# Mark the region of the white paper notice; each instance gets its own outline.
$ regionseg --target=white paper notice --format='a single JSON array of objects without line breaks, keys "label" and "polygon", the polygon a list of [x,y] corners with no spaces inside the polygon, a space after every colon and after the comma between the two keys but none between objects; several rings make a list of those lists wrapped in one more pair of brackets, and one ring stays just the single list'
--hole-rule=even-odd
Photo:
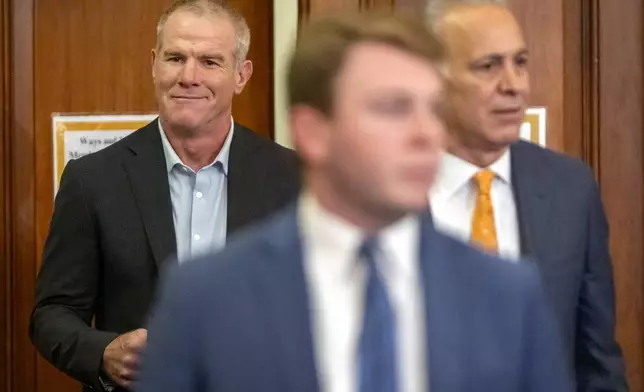
[{"label": "white paper notice", "polygon": [[83,131],[65,132],[64,137],[64,143],[65,165],[72,159],[76,159],[102,149],[129,135],[134,130],[98,130],[96,131]]},{"label": "white paper notice", "polygon": [[64,115],[56,114],[52,116],[53,156],[54,194],[56,194],[63,170],[70,160],[79,158],[94,153],[115,143],[132,133],[148,124],[156,118],[157,114],[125,115]]}]

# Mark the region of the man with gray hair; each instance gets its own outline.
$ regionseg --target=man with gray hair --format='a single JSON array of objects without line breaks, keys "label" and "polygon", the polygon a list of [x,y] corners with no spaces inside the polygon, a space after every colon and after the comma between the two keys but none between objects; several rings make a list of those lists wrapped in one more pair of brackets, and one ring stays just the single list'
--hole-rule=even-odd
[{"label": "man with gray hair", "polygon": [[448,153],[443,158],[436,184],[429,193],[433,217],[438,228],[464,241],[506,258],[511,264],[522,258],[533,259],[540,272],[546,292],[559,323],[567,364],[576,376],[577,391],[627,391],[621,351],[615,339],[614,289],[606,219],[599,192],[590,169],[579,160],[518,140],[529,94],[528,53],[520,27],[504,1],[481,0],[441,1],[431,0],[427,7],[430,19],[447,46],[446,123],[448,130]]},{"label": "man with gray hair", "polygon": [[295,199],[299,189],[298,160],[293,152],[255,134],[232,119],[232,98],[243,90],[252,73],[252,63],[246,59],[250,42],[250,32],[243,16],[216,0],[179,0],[162,15],[158,23],[156,48],[152,50],[152,74],[159,111],[158,119],[111,146],[68,164],[62,177],[36,289],[36,304],[31,318],[30,335],[39,352],[57,368],[91,388],[111,391],[129,387],[137,377],[138,356],[147,339],[146,327],[158,277],[175,257],[179,263],[223,247],[229,234],[270,214]]}]

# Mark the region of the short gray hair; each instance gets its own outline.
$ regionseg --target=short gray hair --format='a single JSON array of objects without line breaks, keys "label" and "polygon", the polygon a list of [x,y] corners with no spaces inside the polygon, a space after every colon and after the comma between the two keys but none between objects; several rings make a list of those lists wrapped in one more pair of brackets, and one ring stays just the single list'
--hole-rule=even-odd
[{"label": "short gray hair", "polygon": [[156,45],[157,51],[160,50],[163,37],[163,30],[166,23],[170,16],[178,11],[185,11],[200,15],[224,15],[230,18],[235,27],[236,33],[236,43],[235,50],[233,54],[238,66],[240,66],[247,57],[250,45],[251,35],[248,25],[244,17],[236,10],[220,0],[177,0],[168,8],[161,15],[157,24],[156,35],[157,42]]},{"label": "short gray hair", "polygon": [[466,6],[470,5],[474,6],[479,5],[497,5],[505,7],[509,7],[507,0],[427,0],[426,12],[429,22],[434,29],[440,20],[449,9],[458,6]]}]

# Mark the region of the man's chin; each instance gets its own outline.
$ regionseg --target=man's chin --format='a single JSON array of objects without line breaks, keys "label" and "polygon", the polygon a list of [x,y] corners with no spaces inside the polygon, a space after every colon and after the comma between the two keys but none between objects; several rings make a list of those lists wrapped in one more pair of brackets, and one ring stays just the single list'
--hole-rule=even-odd
[{"label": "man's chin", "polygon": [[192,131],[198,129],[200,124],[200,121],[194,118],[189,117],[177,116],[173,116],[168,121],[169,125],[174,129],[178,131]]},{"label": "man's chin", "polygon": [[423,193],[415,192],[416,197],[410,194],[406,195],[402,195],[398,197],[395,204],[396,204],[398,210],[404,213],[417,213],[427,211],[429,207],[428,197],[428,193],[429,187],[427,187]]},{"label": "man's chin", "polygon": [[520,140],[520,127],[513,125],[507,125],[498,128],[492,135],[491,141],[495,144],[499,146],[506,146],[514,143]]}]

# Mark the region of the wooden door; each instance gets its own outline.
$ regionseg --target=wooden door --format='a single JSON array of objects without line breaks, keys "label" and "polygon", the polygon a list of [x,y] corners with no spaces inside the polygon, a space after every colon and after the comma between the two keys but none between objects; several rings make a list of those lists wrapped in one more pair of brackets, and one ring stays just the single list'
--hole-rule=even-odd
[{"label": "wooden door", "polygon": [[[0,372],[0,390],[28,392],[37,391],[48,392],[79,391],[77,383],[63,375],[37,355],[28,338],[28,322],[34,299],[34,285],[53,207],[52,152],[51,113],[125,114],[132,113],[152,113],[156,111],[151,74],[151,50],[155,45],[156,24],[161,12],[173,0],[0,0],[0,62],[2,66],[0,82],[0,127],[2,138],[0,213],[3,225],[0,229],[2,249],[0,257],[7,255],[0,265],[0,332],[11,339],[2,339],[2,344],[9,342],[8,350],[2,350]],[[235,120],[268,137],[273,136],[273,66],[272,27],[273,5],[271,0],[228,0],[247,17],[252,36],[249,58],[254,62],[254,73],[245,90],[232,104]]]}]

